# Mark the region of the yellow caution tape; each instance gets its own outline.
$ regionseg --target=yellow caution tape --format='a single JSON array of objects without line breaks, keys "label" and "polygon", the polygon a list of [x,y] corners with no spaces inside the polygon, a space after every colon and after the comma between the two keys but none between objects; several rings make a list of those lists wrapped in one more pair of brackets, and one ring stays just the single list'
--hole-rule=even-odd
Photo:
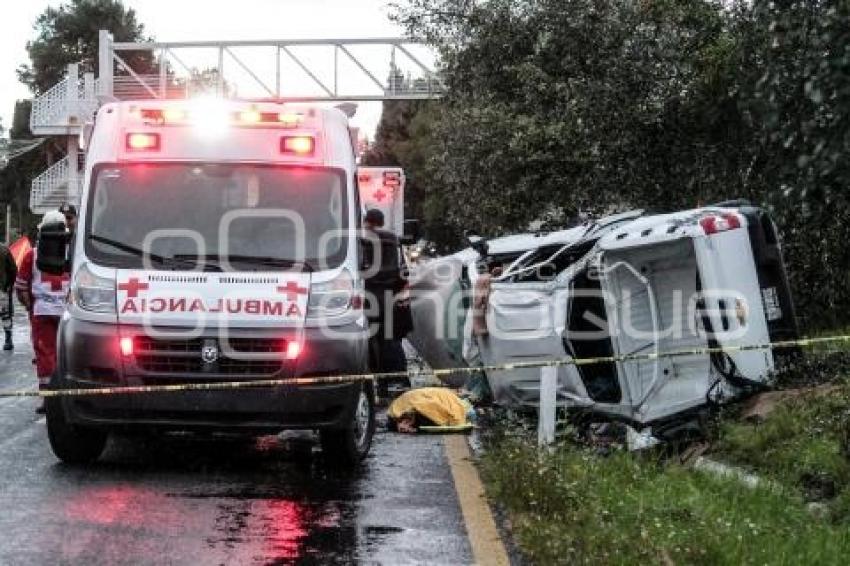
[{"label": "yellow caution tape", "polygon": [[583,366],[604,363],[617,363],[733,352],[785,349],[799,347],[804,348],[822,344],[850,342],[850,335],[806,338],[753,345],[717,347],[707,347],[646,354],[628,354],[576,359],[572,358],[528,361],[495,365],[424,370],[309,377],[292,377],[275,379],[184,383],[163,385],[148,385],[132,386],[0,391],[0,397],[63,397],[195,391],[234,390],[275,387],[322,385],[416,377],[444,377],[460,374],[469,374],[481,371],[511,371],[536,368],[570,366]]}]

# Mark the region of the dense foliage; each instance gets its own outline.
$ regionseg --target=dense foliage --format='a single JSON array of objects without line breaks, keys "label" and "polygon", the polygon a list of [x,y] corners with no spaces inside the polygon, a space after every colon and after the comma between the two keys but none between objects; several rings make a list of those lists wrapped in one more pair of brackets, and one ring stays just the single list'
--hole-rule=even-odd
[{"label": "dense foliage", "polygon": [[[97,72],[98,34],[100,29],[106,29],[110,31],[115,41],[140,41],[145,39],[143,25],[136,21],[135,10],[126,8],[120,0],[71,0],[56,7],[48,7],[35,21],[36,38],[26,44],[31,63],[22,66],[18,69],[19,80],[28,86],[36,94],[41,94],[64,78],[67,65],[71,63],[83,63],[80,72]],[[137,71],[151,65],[152,59],[149,53],[137,52],[126,52],[121,56]]]},{"label": "dense foliage", "polygon": [[465,230],[489,234],[526,229],[533,220],[550,227],[563,226],[578,217],[633,207],[669,210],[743,197],[770,207],[783,232],[798,309],[812,328],[843,324],[842,312],[850,306],[848,278],[850,227],[846,188],[850,179],[850,4],[839,0],[756,1],[735,3],[707,0],[484,0],[409,0],[396,7],[396,17],[411,34],[438,46],[447,92],[441,102],[402,121],[391,103],[375,146],[405,167],[417,181],[418,211],[442,245],[458,245]]},{"label": "dense foliage", "polygon": [[[134,10],[126,8],[119,0],[68,0],[56,7],[48,7],[35,21],[36,38],[26,44],[31,63],[18,68],[18,78],[36,95],[41,94],[63,79],[69,63],[81,63],[80,72],[97,72],[98,30],[108,29],[116,41],[140,41],[146,39],[143,26],[137,22]],[[14,159],[0,171],[0,206],[4,211],[6,204],[11,204],[14,231],[32,234],[38,218],[29,211],[29,195],[32,179],[52,163],[61,158],[65,150],[62,138],[51,139]],[[14,118],[9,130],[10,140],[25,140],[34,137],[29,129],[31,101],[17,101]],[[149,52],[123,52],[122,57],[138,71],[145,72],[153,68],[154,62]]]}]

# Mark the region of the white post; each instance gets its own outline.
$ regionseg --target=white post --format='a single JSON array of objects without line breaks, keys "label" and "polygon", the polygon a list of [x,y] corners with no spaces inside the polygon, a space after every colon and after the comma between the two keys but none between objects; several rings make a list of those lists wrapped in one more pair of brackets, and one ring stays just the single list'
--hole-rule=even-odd
[{"label": "white post", "polygon": [[542,447],[553,444],[555,440],[555,429],[557,382],[557,367],[552,366],[541,368],[541,375],[539,395],[538,432],[538,445]]},{"label": "white post", "polygon": [[276,56],[275,54],[276,76],[276,87],[275,92],[276,98],[281,99],[281,50],[279,45],[275,47]]},{"label": "white post", "polygon": [[218,52],[218,71],[216,88],[217,92],[217,96],[223,98],[224,96],[224,84],[223,75],[224,55],[224,51],[222,47],[219,47]]},{"label": "white post", "polygon": [[113,65],[111,39],[110,33],[106,30],[99,30],[98,61],[99,94],[105,96],[112,96],[113,92]]},{"label": "white post", "polygon": [[166,55],[166,51],[163,47],[161,50],[160,48],[159,65],[159,95],[161,99],[166,99],[167,66]]},{"label": "white post", "polygon": [[6,217],[5,236],[5,240],[7,244],[11,244],[11,222],[12,218],[11,213],[11,204],[6,204]]},{"label": "white post", "polygon": [[90,103],[95,100],[95,82],[94,73],[89,72],[84,74],[84,96],[86,101]]},{"label": "white post", "polygon": [[67,185],[65,201],[76,205],[79,194],[79,175],[78,171],[79,159],[79,145],[78,136],[68,136],[68,142],[67,146],[69,163]]},{"label": "white post", "polygon": [[79,96],[79,72],[77,64],[72,63],[67,65],[67,76],[65,100],[67,105],[67,120],[66,125],[76,123],[79,113],[79,106],[78,102]]}]

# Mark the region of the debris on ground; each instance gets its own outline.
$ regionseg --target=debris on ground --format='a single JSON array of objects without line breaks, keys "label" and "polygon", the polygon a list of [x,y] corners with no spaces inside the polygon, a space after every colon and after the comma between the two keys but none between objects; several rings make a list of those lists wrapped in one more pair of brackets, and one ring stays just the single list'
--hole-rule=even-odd
[{"label": "debris on ground", "polygon": [[817,397],[827,395],[837,390],[839,386],[826,384],[821,386],[786,390],[770,391],[758,394],[746,400],[742,407],[740,418],[743,420],[762,421],[783,402],[791,399],[798,398],[802,396],[812,396]]}]

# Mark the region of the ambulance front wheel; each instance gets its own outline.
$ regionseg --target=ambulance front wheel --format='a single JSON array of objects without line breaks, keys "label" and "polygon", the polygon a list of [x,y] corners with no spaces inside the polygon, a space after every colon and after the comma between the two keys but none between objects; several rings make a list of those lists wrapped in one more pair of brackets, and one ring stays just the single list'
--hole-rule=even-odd
[{"label": "ambulance front wheel", "polygon": [[358,391],[351,420],[344,429],[325,429],[320,431],[320,438],[324,457],[327,461],[348,468],[354,467],[368,455],[375,429],[375,417],[374,394],[372,384],[364,384]]},{"label": "ambulance front wheel", "polygon": [[85,464],[93,462],[98,459],[104,450],[108,435],[107,431],[76,426],[67,421],[60,399],[56,398],[48,398],[45,403],[48,437],[53,453],[62,461],[69,464]]}]

